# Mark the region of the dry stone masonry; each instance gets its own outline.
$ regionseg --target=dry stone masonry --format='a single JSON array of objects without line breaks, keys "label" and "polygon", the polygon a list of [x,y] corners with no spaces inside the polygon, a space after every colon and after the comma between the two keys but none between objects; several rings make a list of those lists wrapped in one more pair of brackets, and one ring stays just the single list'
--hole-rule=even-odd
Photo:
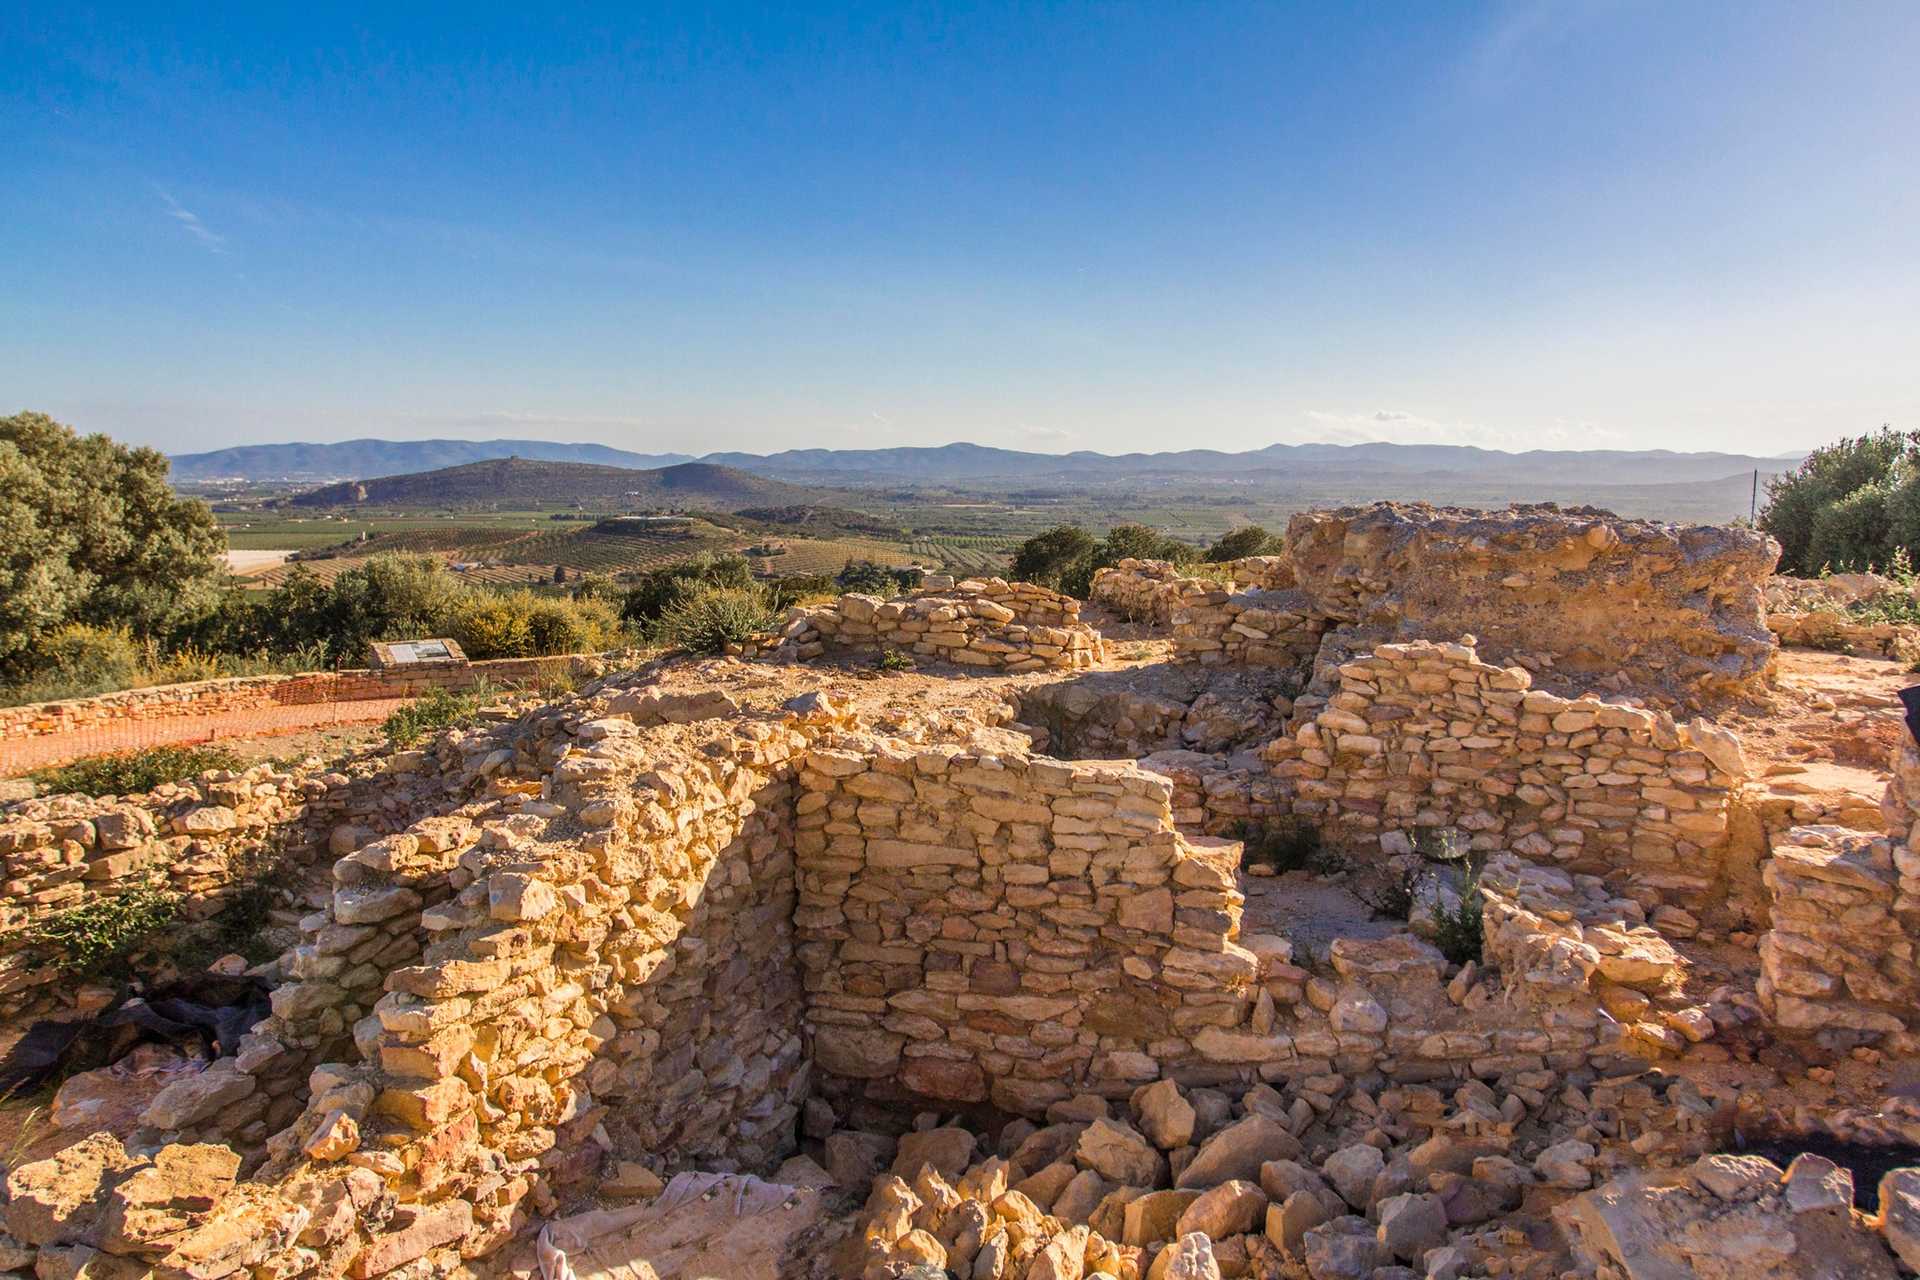
[{"label": "dry stone masonry", "polygon": [[856,593],[844,595],[829,605],[793,610],[778,637],[748,646],[748,656],[766,655],[777,660],[806,661],[832,650],[894,651],[916,657],[1012,673],[1043,670],[1086,670],[1100,659],[1100,634],[1079,621],[1079,601],[1028,583],[1010,583],[995,578],[968,580],[893,601]]}]

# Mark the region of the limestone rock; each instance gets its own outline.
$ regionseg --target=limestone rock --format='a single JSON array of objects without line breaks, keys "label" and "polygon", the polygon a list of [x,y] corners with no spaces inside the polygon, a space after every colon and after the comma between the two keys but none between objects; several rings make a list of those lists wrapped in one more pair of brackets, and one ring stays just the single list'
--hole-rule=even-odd
[{"label": "limestone rock", "polygon": [[975,1145],[975,1136],[966,1129],[955,1126],[939,1128],[905,1134],[900,1138],[892,1168],[895,1174],[909,1178],[916,1176],[923,1165],[929,1165],[949,1180],[960,1177],[971,1162]]},{"label": "limestone rock", "polygon": [[1183,1211],[1176,1225],[1176,1236],[1184,1237],[1191,1233],[1198,1233],[1218,1240],[1255,1230],[1264,1220],[1269,1198],[1253,1183],[1237,1179],[1224,1182],[1204,1192]]},{"label": "limestone rock", "polygon": [[1363,1211],[1370,1207],[1373,1184],[1387,1162],[1378,1148],[1365,1144],[1356,1144],[1337,1151],[1326,1160],[1322,1167],[1322,1172],[1342,1198],[1352,1207]]},{"label": "limestone rock", "polygon": [[1448,1237],[1448,1218],[1440,1198],[1432,1194],[1399,1194],[1380,1201],[1377,1241],[1386,1252],[1404,1262],[1418,1262],[1428,1250],[1446,1244]]},{"label": "limestone rock", "polygon": [[1592,1185],[1592,1175],[1589,1164],[1598,1154],[1592,1144],[1570,1139],[1552,1145],[1541,1152],[1534,1162],[1534,1171],[1549,1185],[1567,1189],[1580,1190]]},{"label": "limestone rock", "polygon": [[1136,1130],[1122,1121],[1104,1118],[1091,1122],[1074,1148],[1075,1159],[1083,1167],[1095,1170],[1111,1182],[1128,1185],[1155,1186],[1165,1181],[1167,1166],[1166,1158]]},{"label": "limestone rock", "polygon": [[1162,1150],[1169,1151],[1189,1145],[1193,1141],[1197,1119],[1197,1113],[1173,1080],[1163,1079],[1139,1091],[1134,1100],[1140,1130]]},{"label": "limestone rock", "polygon": [[1193,1233],[1183,1235],[1168,1249],[1171,1255],[1160,1275],[1162,1280],[1221,1280],[1222,1272],[1214,1253],[1213,1242],[1205,1235]]},{"label": "limestone rock", "polygon": [[1205,1141],[1175,1182],[1179,1188],[1205,1188],[1231,1179],[1258,1182],[1263,1165],[1270,1161],[1289,1159],[1302,1153],[1300,1143],[1285,1126],[1265,1116],[1256,1114],[1248,1116],[1216,1133]]},{"label": "limestone rock", "polygon": [[1920,1271],[1920,1168],[1894,1169],[1883,1176],[1878,1188],[1881,1224],[1886,1243],[1909,1270]]},{"label": "limestone rock", "polygon": [[1306,1231],[1303,1238],[1302,1252],[1310,1280],[1370,1280],[1375,1270],[1388,1264],[1389,1258],[1377,1240],[1375,1229],[1363,1217],[1343,1216]]},{"label": "limestone rock", "polygon": [[95,1243],[109,1192],[118,1180],[138,1163],[127,1155],[117,1139],[107,1134],[94,1134],[46,1159],[18,1166],[6,1175],[7,1199],[4,1214],[7,1232],[32,1246],[63,1242]]},{"label": "limestone rock", "polygon": [[222,1058],[215,1061],[202,1072],[176,1080],[157,1094],[142,1116],[142,1124],[165,1131],[181,1130],[215,1117],[224,1109],[254,1093],[258,1085],[256,1078],[240,1071],[234,1060]]}]

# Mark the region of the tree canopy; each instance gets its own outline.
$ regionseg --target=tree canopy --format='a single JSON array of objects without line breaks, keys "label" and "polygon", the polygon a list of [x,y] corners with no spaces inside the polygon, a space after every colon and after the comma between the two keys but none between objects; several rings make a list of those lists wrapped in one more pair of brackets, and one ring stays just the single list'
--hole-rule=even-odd
[{"label": "tree canopy", "polygon": [[169,461],[155,449],[129,448],[99,434],[83,436],[41,412],[22,412],[0,420],[0,671],[16,673],[33,667],[36,647],[50,632],[71,623],[127,627],[140,636],[153,635],[206,603],[219,579],[225,537],[205,503],[177,496],[168,483]]},{"label": "tree canopy", "polygon": [[1010,572],[1015,579],[1029,581],[1084,598],[1089,592],[1093,572],[1128,558],[1165,560],[1187,564],[1197,560],[1197,550],[1148,525],[1126,524],[1113,526],[1104,538],[1097,540],[1077,525],[1063,524],[1027,539],[1015,551]]},{"label": "tree canopy", "polygon": [[1228,532],[1207,549],[1204,558],[1207,562],[1222,563],[1252,556],[1271,554],[1278,551],[1280,540],[1259,525],[1246,525]]},{"label": "tree canopy", "polygon": [[1768,484],[1768,501],[1758,520],[1761,527],[1782,545],[1781,571],[1810,577],[1825,570],[1850,571],[1890,567],[1898,550],[1910,560],[1920,556],[1920,432],[1882,428],[1879,432],[1848,438],[1814,451],[1795,471],[1774,478]]}]

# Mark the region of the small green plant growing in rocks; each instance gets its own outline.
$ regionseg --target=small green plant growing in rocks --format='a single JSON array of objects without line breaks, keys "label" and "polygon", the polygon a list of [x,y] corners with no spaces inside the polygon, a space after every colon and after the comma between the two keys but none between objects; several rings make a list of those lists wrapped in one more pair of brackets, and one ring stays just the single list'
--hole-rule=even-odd
[{"label": "small green plant growing in rocks", "polygon": [[1429,862],[1461,863],[1467,860],[1470,853],[1470,845],[1466,838],[1456,828],[1427,826],[1416,828],[1413,834],[1412,843],[1414,851]]},{"label": "small green plant growing in rocks", "polygon": [[52,915],[29,927],[27,938],[37,952],[36,965],[56,967],[76,977],[92,977],[114,968],[177,918],[178,896],[154,883],[146,883],[112,896],[102,895]]},{"label": "small green plant growing in rocks", "polygon": [[475,721],[480,709],[494,694],[490,688],[479,686],[460,693],[437,689],[391,713],[382,726],[390,744],[400,748],[409,747],[431,733]]},{"label": "small green plant growing in rocks", "polygon": [[880,654],[877,664],[879,670],[887,672],[902,672],[916,670],[916,665],[910,656],[898,649],[887,649]]},{"label": "small green plant growing in rocks", "polygon": [[237,770],[245,766],[237,754],[223,747],[164,746],[90,757],[60,766],[32,772],[29,776],[45,793],[109,796],[145,793],[162,784],[184,781],[211,770]]},{"label": "small green plant growing in rocks", "polygon": [[1443,901],[1436,903],[1434,911],[1435,932],[1434,943],[1451,964],[1458,966],[1481,961],[1484,941],[1484,895],[1481,889],[1481,869],[1471,866],[1460,888],[1458,905],[1450,905]]}]

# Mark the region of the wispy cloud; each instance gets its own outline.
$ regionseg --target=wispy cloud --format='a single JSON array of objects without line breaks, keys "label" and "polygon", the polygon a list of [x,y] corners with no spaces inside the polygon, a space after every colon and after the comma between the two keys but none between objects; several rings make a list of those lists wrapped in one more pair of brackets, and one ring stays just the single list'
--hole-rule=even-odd
[{"label": "wispy cloud", "polygon": [[1617,0],[1510,0],[1495,13],[1467,52],[1460,69],[1468,85],[1477,92],[1489,96],[1499,96],[1538,60],[1576,37],[1591,22],[1619,8]]},{"label": "wispy cloud", "polygon": [[184,207],[164,189],[156,187],[156,192],[163,204],[166,214],[177,223],[204,248],[214,254],[226,254],[226,237],[213,231],[192,211]]}]

